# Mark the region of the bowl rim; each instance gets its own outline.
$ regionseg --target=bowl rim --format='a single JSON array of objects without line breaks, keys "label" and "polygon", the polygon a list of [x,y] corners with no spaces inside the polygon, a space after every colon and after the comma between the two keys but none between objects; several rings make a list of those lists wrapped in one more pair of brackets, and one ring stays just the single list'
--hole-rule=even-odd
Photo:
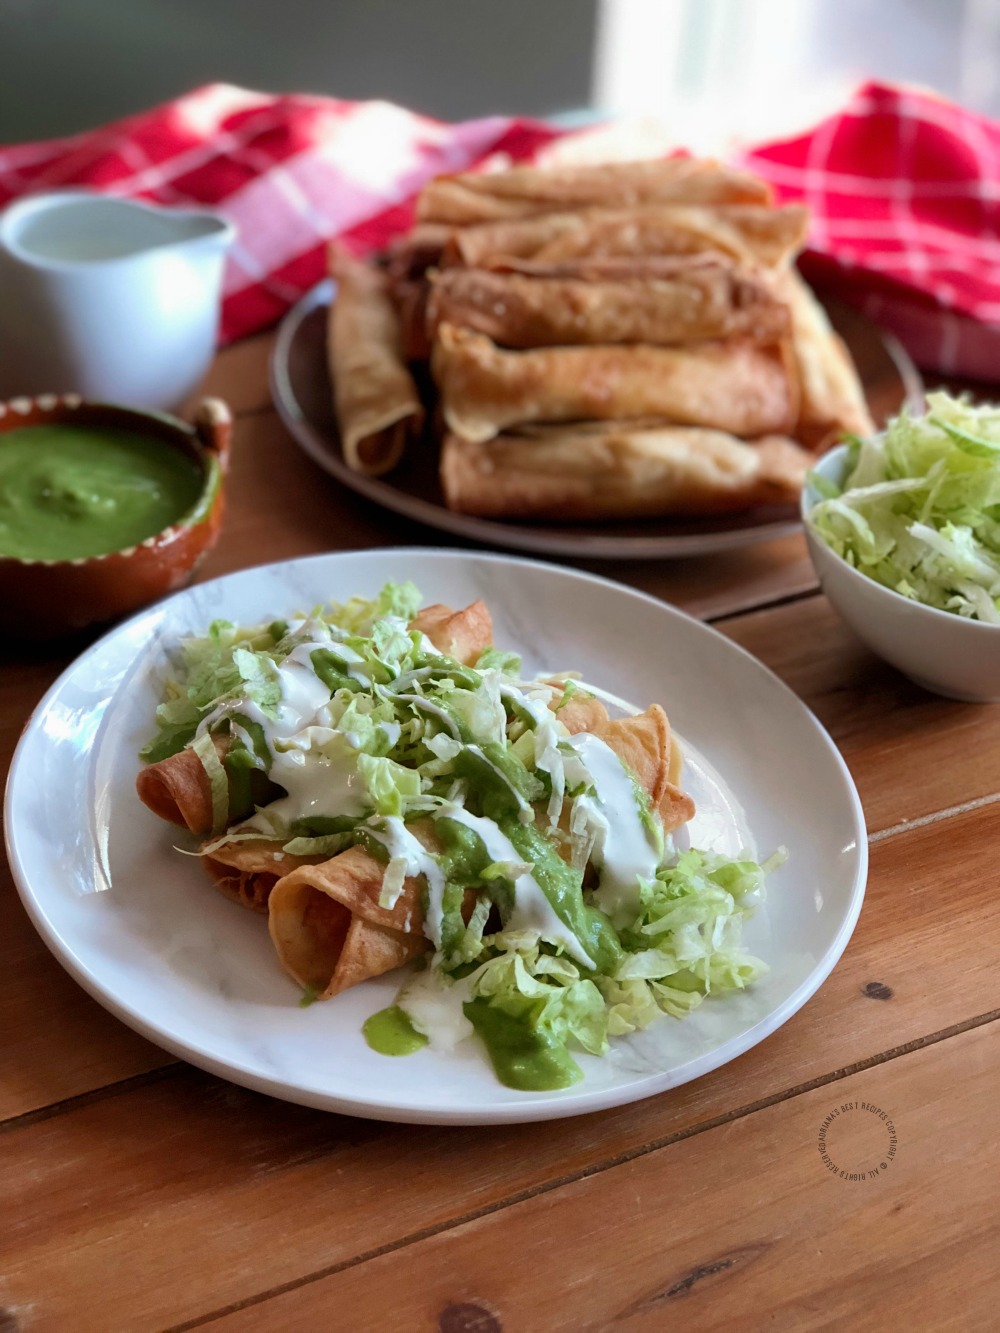
[{"label": "bowl rim", "polygon": [[[800,512],[811,560],[818,577],[819,571],[815,550],[819,549],[837,565],[846,570],[850,576],[860,581],[859,585],[875,591],[876,595],[884,596],[887,605],[906,606],[936,619],[943,624],[959,624],[968,628],[962,632],[1000,634],[1000,626],[927,605],[921,601],[910,598],[880,583],[851,564],[828,545],[816,532],[811,521],[811,513],[822,498],[815,495],[808,475],[800,497]],[[847,443],[841,443],[828,450],[816,459],[810,472],[819,471],[821,465],[842,461],[851,446]],[[877,432],[872,438],[880,438],[885,432]]]},{"label": "bowl rim", "polygon": [[180,516],[158,531],[129,546],[86,556],[54,559],[36,558],[0,553],[0,563],[31,567],[62,568],[77,568],[115,558],[129,558],[143,548],[151,550],[209,518],[223,490],[223,469],[218,453],[204,444],[194,425],[177,416],[159,410],[84,398],[78,393],[19,395],[0,401],[0,448],[8,429],[30,429],[44,422],[17,422],[16,417],[27,418],[33,411],[40,410],[46,417],[86,409],[102,410],[135,421],[137,433],[144,433],[142,423],[156,422],[161,429],[155,438],[164,439],[164,427],[189,445],[201,471],[201,484],[196,499]]}]

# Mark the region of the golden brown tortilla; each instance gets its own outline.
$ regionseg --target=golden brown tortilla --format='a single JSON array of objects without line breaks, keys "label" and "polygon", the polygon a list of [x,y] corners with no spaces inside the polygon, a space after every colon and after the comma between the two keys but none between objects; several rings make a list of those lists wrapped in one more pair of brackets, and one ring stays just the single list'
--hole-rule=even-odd
[{"label": "golden brown tortilla", "polygon": [[[569,699],[563,704],[558,695],[551,701],[549,706],[556,711],[559,719],[571,735],[583,732],[597,733],[599,728],[608,720],[607,710],[603,703],[594,696],[583,691],[572,693]],[[566,686],[566,681],[555,681],[554,684],[562,691]]]},{"label": "golden brown tortilla", "polygon": [[[154,814],[167,821],[188,829],[193,833],[204,836],[211,832],[213,823],[213,806],[210,782],[200,757],[189,747],[165,759],[141,769],[136,778],[136,788],[139,798]],[[213,740],[220,759],[224,756],[229,738],[218,737]]]},{"label": "golden brown tortilla", "polygon": [[595,734],[607,744],[633,773],[640,785],[648,793],[652,805],[659,813],[666,831],[670,832],[692,818],[695,812],[694,801],[679,789],[680,749],[673,744],[667,716],[660,705],[654,704],[643,713],[631,718],[608,720],[595,729]]},{"label": "golden brown tortilla", "polygon": [[444,443],[441,466],[446,503],[456,511],[494,518],[541,518],[564,520],[711,514],[742,511],[761,504],[792,503],[799,495],[812,458],[791,439],[770,435],[750,443],[723,432],[706,428],[619,422],[601,426],[587,423],[529,429],[474,443],[449,434]]},{"label": "golden brown tortilla", "polygon": [[606,199],[600,207],[452,228],[446,240],[438,228],[435,239],[442,262],[483,266],[509,257],[532,258],[549,263],[579,258],[632,258],[719,252],[737,260],[773,267],[787,263],[805,242],[809,211],[799,204],[771,208],[754,204],[722,206],[715,208],[683,204],[649,205],[631,209],[619,207],[616,200]]},{"label": "golden brown tortilla", "polygon": [[[423,934],[422,877],[408,877],[392,909],[379,906],[385,867],[361,846],[355,846],[320,864],[296,868],[273,887],[269,899],[269,931],[283,968],[301,985],[314,989],[323,1000],[360,982],[394,969],[431,948]],[[433,846],[433,833],[428,820],[409,825],[410,831]]]},{"label": "golden brown tortilla", "polygon": [[792,343],[800,387],[800,412],[794,435],[809,447],[819,451],[835,443],[844,432],[865,436],[874,432],[874,423],[868,410],[862,386],[847,348],[832,328],[824,310],[793,267],[773,275],[772,282],[775,290],[789,305],[793,330]]},{"label": "golden brown tortilla", "polygon": [[469,173],[440,177],[426,185],[416,201],[417,221],[463,225],[496,219],[525,217],[541,213],[606,205],[611,200],[621,209],[656,202],[673,202],[709,205],[744,203],[769,204],[772,198],[771,186],[759,178],[708,159],[677,157],[660,160],[544,168],[518,167],[495,173]]},{"label": "golden brown tortilla", "polygon": [[443,604],[434,604],[421,609],[410,625],[411,629],[423,632],[439,651],[466,665],[474,665],[493,641],[493,631],[491,615],[484,602],[480,599],[458,612]]},{"label": "golden brown tortilla", "polygon": [[212,853],[202,852],[202,864],[217,889],[240,906],[259,913],[267,913],[269,894],[278,880],[299,866],[314,863],[318,858],[296,856],[283,851],[281,843],[270,839],[261,838],[252,840],[241,839],[213,847]]},{"label": "golden brown tortilla", "polygon": [[450,228],[448,238],[442,247],[440,262],[446,264],[485,265],[497,259],[514,257],[529,258],[535,256],[558,237],[581,227],[590,210],[579,213],[546,213],[531,217]]},{"label": "golden brown tortilla", "polygon": [[658,273],[655,265],[617,264],[602,275],[600,263],[557,266],[547,272],[543,266],[527,266],[528,272],[452,267],[432,275],[427,317],[431,334],[441,322],[473,330],[508,348],[535,348],[547,346],[638,343],[668,345],[736,337],[770,345],[788,333],[789,311],[765,283],[725,262],[696,260],[672,261]]},{"label": "golden brown tortilla", "polygon": [[787,263],[805,243],[809,212],[801,204],[770,208],[753,205],[738,205],[717,208],[677,205],[633,210],[594,210],[590,215],[582,214],[578,226],[561,228],[533,253],[538,261],[553,262],[582,257],[634,257],[718,251],[740,261],[776,267]]},{"label": "golden brown tortilla", "polygon": [[387,290],[386,274],[373,266],[353,258],[344,251],[331,246],[329,266],[339,285],[330,309],[328,329],[328,356],[344,459],[353,470],[378,476],[392,469],[400,460],[409,438],[418,431],[423,419],[423,410],[414,380],[405,364],[401,321]]},{"label": "golden brown tortilla", "polygon": [[782,345],[762,347],[743,340],[704,343],[682,348],[608,345],[503,351],[483,335],[443,323],[439,326],[432,354],[432,368],[439,389],[443,414],[449,430],[463,439],[482,443],[509,427],[523,423],[610,420],[654,417],[680,424],[704,426],[746,437],[790,431],[798,416],[797,386]]}]

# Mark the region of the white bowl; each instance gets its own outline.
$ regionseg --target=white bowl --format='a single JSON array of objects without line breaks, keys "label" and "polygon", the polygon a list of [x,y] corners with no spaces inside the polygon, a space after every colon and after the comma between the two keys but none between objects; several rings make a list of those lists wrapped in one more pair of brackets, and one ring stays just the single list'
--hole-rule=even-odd
[{"label": "white bowl", "polygon": [[[855,569],[813,533],[808,516],[822,497],[808,484],[802,494],[801,509],[811,559],[825,595],[850,627],[869,648],[923,688],[948,697],[971,702],[1000,702],[1000,627],[923,605],[887,588]],[[846,445],[835,448],[817,461],[814,471],[842,486],[847,473],[848,449]]]}]

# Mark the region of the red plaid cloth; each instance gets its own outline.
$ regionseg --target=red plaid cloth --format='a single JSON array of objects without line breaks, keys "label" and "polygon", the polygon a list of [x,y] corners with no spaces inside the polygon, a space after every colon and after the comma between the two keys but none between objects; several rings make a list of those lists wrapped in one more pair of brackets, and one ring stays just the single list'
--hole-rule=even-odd
[{"label": "red plaid cloth", "polygon": [[896,334],[921,366],[957,376],[997,380],[1000,362],[1000,126],[930,93],[869,83],[857,91],[847,108],[800,137],[747,151],[742,163],[774,185],[781,200],[803,200],[812,210],[808,248],[801,261],[802,270],[820,289],[835,292]]},{"label": "red plaid cloth", "polygon": [[[560,132],[538,123],[497,117],[448,126],[382,102],[353,103],[311,96],[267,96],[216,84],[143,114],[71,138],[0,149],[0,206],[25,193],[81,185],[167,204],[211,207],[235,223],[239,235],[226,269],[221,337],[224,343],[269,326],[324,273],[324,244],[338,235],[357,253],[377,248],[411,223],[413,196],[430,177],[496,161],[533,160]],[[803,199],[812,209],[810,240],[802,267],[816,283],[839,294],[897,333],[922,365],[956,375],[996,379],[1000,358],[1000,127],[929,94],[867,84],[846,109],[801,137],[751,150],[742,161],[774,184],[782,199]]]},{"label": "red plaid cloth", "polygon": [[150,111],[69,138],[0,149],[0,207],[24,194],[74,186],[170,205],[212,208],[235,224],[239,236],[228,258],[224,281],[221,340],[224,344],[269,326],[325,274],[325,242],[338,235],[357,253],[378,248],[412,223],[412,199],[424,183],[439,173],[461,171],[500,154],[502,160],[525,160],[559,134],[545,125],[497,117],[448,126],[383,102],[349,102],[314,96],[269,96],[214,84]]}]

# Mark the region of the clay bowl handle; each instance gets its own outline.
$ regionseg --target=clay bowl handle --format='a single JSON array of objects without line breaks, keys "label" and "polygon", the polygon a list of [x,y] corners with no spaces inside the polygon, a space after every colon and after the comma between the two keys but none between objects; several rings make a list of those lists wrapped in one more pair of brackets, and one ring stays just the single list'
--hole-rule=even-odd
[{"label": "clay bowl handle", "polygon": [[193,424],[196,435],[204,447],[218,456],[220,466],[223,472],[227,471],[233,423],[232,415],[226,403],[217,398],[203,398],[196,405],[193,418]]}]

